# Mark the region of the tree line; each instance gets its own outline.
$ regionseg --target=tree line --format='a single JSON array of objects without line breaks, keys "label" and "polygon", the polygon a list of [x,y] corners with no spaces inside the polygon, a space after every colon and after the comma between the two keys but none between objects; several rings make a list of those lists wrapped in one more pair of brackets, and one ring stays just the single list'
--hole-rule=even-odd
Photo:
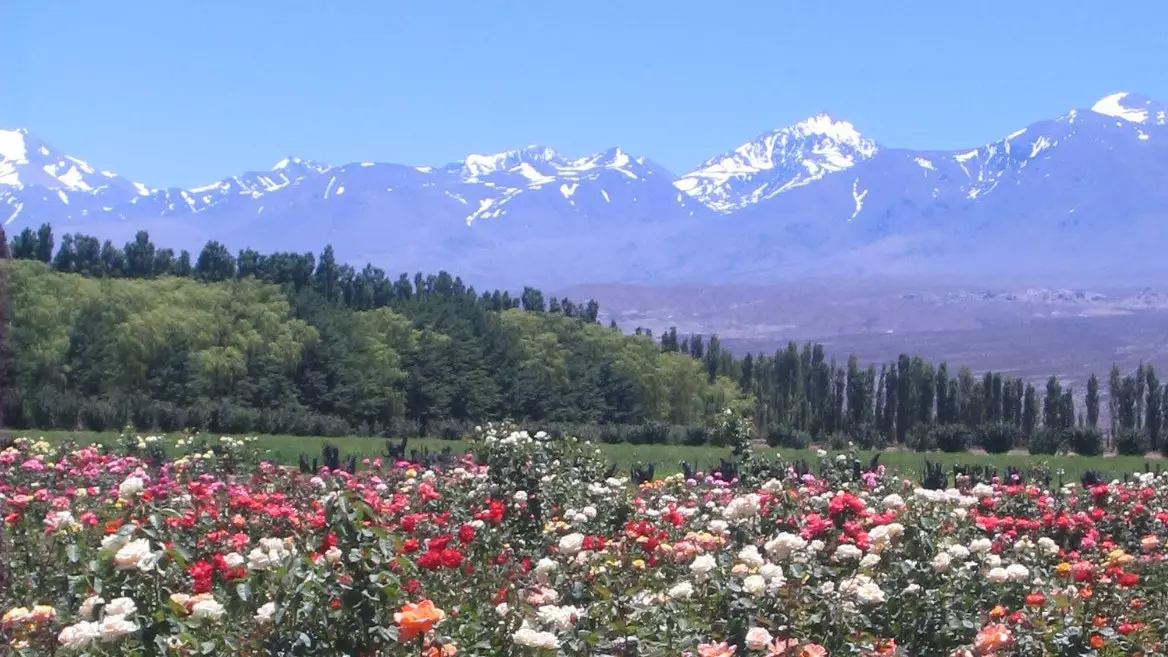
[{"label": "tree line", "polygon": [[539,290],[477,292],[449,273],[390,276],[370,264],[359,270],[337,262],[331,246],[317,254],[238,252],[212,240],[197,254],[156,247],[144,231],[122,247],[85,235],[64,235],[57,246],[50,225],[37,230],[25,229],[7,245],[13,262],[6,272],[11,326],[0,341],[11,355],[3,410],[10,425],[25,428],[113,428],[127,421],[144,428],[281,433],[457,434],[471,424],[504,417],[565,427],[596,440],[701,443],[711,439],[709,419],[727,405],[751,403],[757,434],[772,444],[797,447],[820,443],[958,451],[976,446],[999,452],[1017,448],[1048,454],[1063,448],[1094,455],[1109,445],[1126,454],[1167,447],[1162,418],[1168,410],[1168,396],[1150,364],[1126,375],[1114,366],[1108,379],[1107,426],[1101,426],[1101,381],[1092,374],[1080,408],[1071,389],[1053,376],[1042,386],[997,372],[974,373],[905,354],[890,363],[861,365],[854,355],[840,364],[819,344],[790,344],[772,354],[733,355],[716,337],[636,329],[631,336],[598,324],[599,305],[546,296]]}]

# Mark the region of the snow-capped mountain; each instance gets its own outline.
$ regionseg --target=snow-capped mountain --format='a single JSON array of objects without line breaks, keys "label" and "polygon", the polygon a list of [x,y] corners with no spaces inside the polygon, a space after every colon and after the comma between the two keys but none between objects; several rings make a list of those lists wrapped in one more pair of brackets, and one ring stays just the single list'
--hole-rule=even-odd
[{"label": "snow-capped mountain", "polygon": [[874,156],[880,148],[876,142],[861,135],[850,122],[836,120],[825,113],[793,125],[765,134],[731,151],[710,159],[694,170],[681,176],[674,184],[677,188],[719,212],[728,213],[822,179],[825,175],[846,170]]},{"label": "snow-capped mountain", "polygon": [[617,148],[574,159],[541,145],[493,154],[474,154],[444,167],[362,162],[334,166],[288,156],[267,171],[245,173],[191,189],[156,188],[123,179],[58,151],[24,131],[0,131],[0,218],[11,232],[48,221],[58,233],[83,232],[122,242],[139,229],[149,230],[156,243],[197,250],[208,239],[266,250],[316,250],[331,242],[342,257],[399,271],[447,269],[493,285],[595,282],[764,281],[803,276],[902,274],[1057,277],[1072,274],[1137,278],[1168,273],[1164,258],[1129,256],[1134,248],[1151,255],[1168,248],[1168,131],[1165,105],[1134,94],[1117,93],[1057,118],[1033,123],[989,144],[951,152],[914,151],[880,144],[846,121],[823,114],[753,139],[677,177],[652,162]]}]

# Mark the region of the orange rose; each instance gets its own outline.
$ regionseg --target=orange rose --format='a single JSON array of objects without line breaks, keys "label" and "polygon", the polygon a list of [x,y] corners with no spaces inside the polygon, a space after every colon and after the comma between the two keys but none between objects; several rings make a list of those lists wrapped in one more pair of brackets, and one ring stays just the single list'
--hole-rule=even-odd
[{"label": "orange rose", "polygon": [[445,617],[445,612],[435,607],[432,601],[424,600],[418,604],[406,603],[399,612],[394,613],[394,619],[398,626],[399,641],[409,641],[430,630]]}]

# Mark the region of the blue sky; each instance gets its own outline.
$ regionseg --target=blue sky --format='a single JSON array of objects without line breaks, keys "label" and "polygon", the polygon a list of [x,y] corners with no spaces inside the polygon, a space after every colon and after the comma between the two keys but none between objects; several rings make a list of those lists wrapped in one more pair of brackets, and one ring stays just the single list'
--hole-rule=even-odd
[{"label": "blue sky", "polygon": [[0,3],[0,34],[6,58],[0,70],[0,127],[24,127],[71,155],[152,185],[196,185],[248,169],[265,169],[289,154],[336,164],[364,160],[436,165],[461,159],[468,152],[493,152],[539,142],[574,157],[618,146],[680,172],[761,133],[824,110],[851,121],[864,133],[888,145],[921,148],[960,148],[996,139],[1029,122],[1084,107],[1111,91],[1130,90],[1168,101],[1168,70],[1160,62],[1168,3],[1135,3],[863,0],[724,2],[604,1],[584,3],[491,1],[355,2],[201,0],[197,2],[42,0]]}]

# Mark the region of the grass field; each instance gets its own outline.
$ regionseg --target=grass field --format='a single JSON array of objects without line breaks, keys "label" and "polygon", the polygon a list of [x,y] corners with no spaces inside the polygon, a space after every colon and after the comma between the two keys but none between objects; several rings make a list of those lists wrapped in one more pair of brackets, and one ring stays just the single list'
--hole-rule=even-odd
[{"label": "grass field", "polygon": [[[881,451],[880,463],[907,476],[916,477],[921,472],[925,460],[941,464],[948,471],[950,466],[958,464],[990,465],[1003,472],[1007,466],[1021,468],[1044,465],[1053,471],[1064,470],[1064,481],[1077,481],[1084,470],[1093,470],[1116,478],[1125,473],[1140,472],[1157,467],[1158,460],[1124,456],[1094,457],[1072,456],[1034,456],[1026,454],[993,455],[981,453],[950,454],[936,453],[923,454],[899,450]],[[730,456],[729,448],[705,446],[602,444],[598,448],[624,472],[635,462],[655,462],[657,475],[680,472],[680,461],[687,461],[697,468],[707,468]],[[314,437],[266,435],[257,437],[257,446],[274,461],[295,465],[300,454],[305,454],[310,458],[319,457],[324,446],[330,444],[339,446],[343,459],[355,453],[358,457],[375,457],[385,454],[385,441],[381,438],[359,437]],[[114,444],[119,436],[117,432],[22,431],[13,434],[55,442],[70,439],[81,444],[93,443]],[[408,449],[439,451],[447,446],[460,453],[469,448],[470,442],[444,440],[433,438],[414,438],[409,441]],[[801,450],[774,449],[760,448],[762,454],[780,453],[786,459],[804,459],[811,463],[816,460],[815,449]],[[863,458],[870,458],[873,452],[862,452]]]}]

